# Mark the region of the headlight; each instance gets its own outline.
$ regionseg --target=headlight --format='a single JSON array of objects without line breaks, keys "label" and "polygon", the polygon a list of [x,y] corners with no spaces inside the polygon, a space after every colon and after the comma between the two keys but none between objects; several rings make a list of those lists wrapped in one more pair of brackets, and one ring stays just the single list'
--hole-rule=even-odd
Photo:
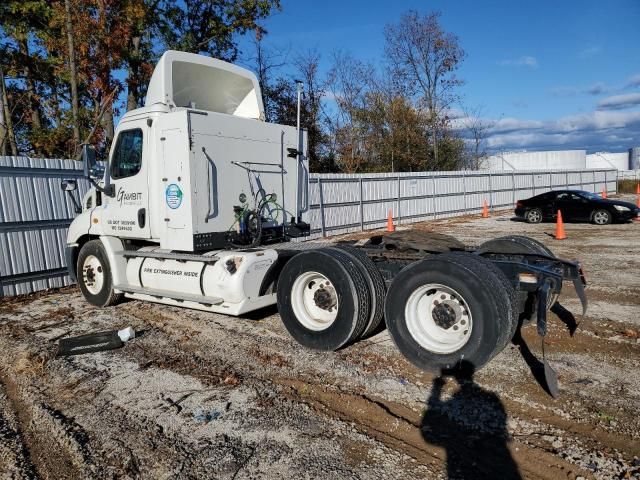
[{"label": "headlight", "polygon": [[617,211],[622,212],[627,212],[631,210],[629,208],[624,206],[614,205],[614,207]]}]

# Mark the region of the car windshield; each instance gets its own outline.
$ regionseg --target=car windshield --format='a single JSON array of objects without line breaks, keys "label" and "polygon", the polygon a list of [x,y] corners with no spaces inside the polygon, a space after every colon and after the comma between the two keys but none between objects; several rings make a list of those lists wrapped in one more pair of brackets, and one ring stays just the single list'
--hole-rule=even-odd
[{"label": "car windshield", "polygon": [[580,192],[576,192],[579,196],[592,200],[596,200],[602,198],[597,195],[597,194],[585,191],[578,191]]}]

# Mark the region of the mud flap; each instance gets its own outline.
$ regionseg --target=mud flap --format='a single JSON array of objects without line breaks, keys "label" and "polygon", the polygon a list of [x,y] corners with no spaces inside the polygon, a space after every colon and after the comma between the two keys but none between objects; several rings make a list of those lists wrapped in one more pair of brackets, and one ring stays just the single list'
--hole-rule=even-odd
[{"label": "mud flap", "polygon": [[548,390],[552,397],[556,399],[559,394],[557,374],[553,368],[549,364],[546,359],[544,342],[547,331],[547,305],[551,283],[546,279],[537,293],[538,298],[537,313],[537,331],[541,338],[542,356],[542,360],[544,368],[544,375]]},{"label": "mud flap", "polygon": [[584,320],[584,316],[586,315],[588,305],[583,282],[582,275],[581,275],[573,279],[573,282],[576,293],[581,302],[582,306],[582,318],[580,322],[576,325],[576,329]]}]

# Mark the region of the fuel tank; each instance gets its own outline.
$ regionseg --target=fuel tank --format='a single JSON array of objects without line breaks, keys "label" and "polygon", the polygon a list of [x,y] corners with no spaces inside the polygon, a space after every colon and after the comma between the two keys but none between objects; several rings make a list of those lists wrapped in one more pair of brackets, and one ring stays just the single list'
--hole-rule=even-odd
[{"label": "fuel tank", "polygon": [[[126,273],[129,286],[152,290],[159,290],[184,294],[223,299],[227,303],[239,303],[260,296],[260,289],[267,272],[277,259],[278,255],[275,250],[219,251],[198,255],[188,255],[189,260],[167,258],[168,254],[181,254],[151,247],[146,247],[140,250],[145,256],[133,256],[128,260]],[[150,254],[158,256],[146,256]]]}]

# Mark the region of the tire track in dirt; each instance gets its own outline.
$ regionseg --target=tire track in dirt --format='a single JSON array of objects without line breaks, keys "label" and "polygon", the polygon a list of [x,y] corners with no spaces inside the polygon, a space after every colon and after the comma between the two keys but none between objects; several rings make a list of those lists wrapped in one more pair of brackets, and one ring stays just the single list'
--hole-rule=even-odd
[{"label": "tire track in dirt", "polygon": [[[323,383],[309,382],[314,375],[309,372],[297,378],[287,377],[285,372],[281,375],[273,375],[270,371],[256,377],[254,368],[249,367],[245,366],[235,375],[252,384],[269,383],[277,388],[278,392],[296,402],[308,404],[318,413],[356,426],[359,431],[392,449],[413,458],[423,465],[435,464],[444,469],[445,454],[443,449],[426,443],[421,432],[420,413],[397,403],[363,393],[346,392],[326,385],[332,383],[338,384],[340,380],[323,377]],[[588,477],[589,473],[549,452],[514,441],[509,449],[527,478],[551,479],[577,475]],[[170,336],[189,329],[185,323],[173,324],[169,317],[148,312],[144,313],[137,309],[129,309],[128,313],[147,322]],[[479,472],[486,476],[497,470],[497,457],[490,448],[480,451],[467,451],[468,458],[474,461]],[[261,363],[268,363],[279,367],[288,366],[279,354],[263,353],[256,359]],[[151,360],[153,364],[170,369],[178,363],[167,357],[163,348],[164,359]],[[464,449],[465,440],[464,434],[455,435],[457,425],[451,421],[452,443],[457,443]],[[198,335],[189,336],[195,344],[189,346],[182,342],[181,348],[199,350],[203,347],[198,344]],[[545,418],[556,427],[566,426],[566,422],[551,422],[558,419],[550,415]],[[202,371],[207,371],[206,363],[202,363]],[[521,408],[522,413],[532,413]],[[227,325],[217,324],[223,328]]]}]

